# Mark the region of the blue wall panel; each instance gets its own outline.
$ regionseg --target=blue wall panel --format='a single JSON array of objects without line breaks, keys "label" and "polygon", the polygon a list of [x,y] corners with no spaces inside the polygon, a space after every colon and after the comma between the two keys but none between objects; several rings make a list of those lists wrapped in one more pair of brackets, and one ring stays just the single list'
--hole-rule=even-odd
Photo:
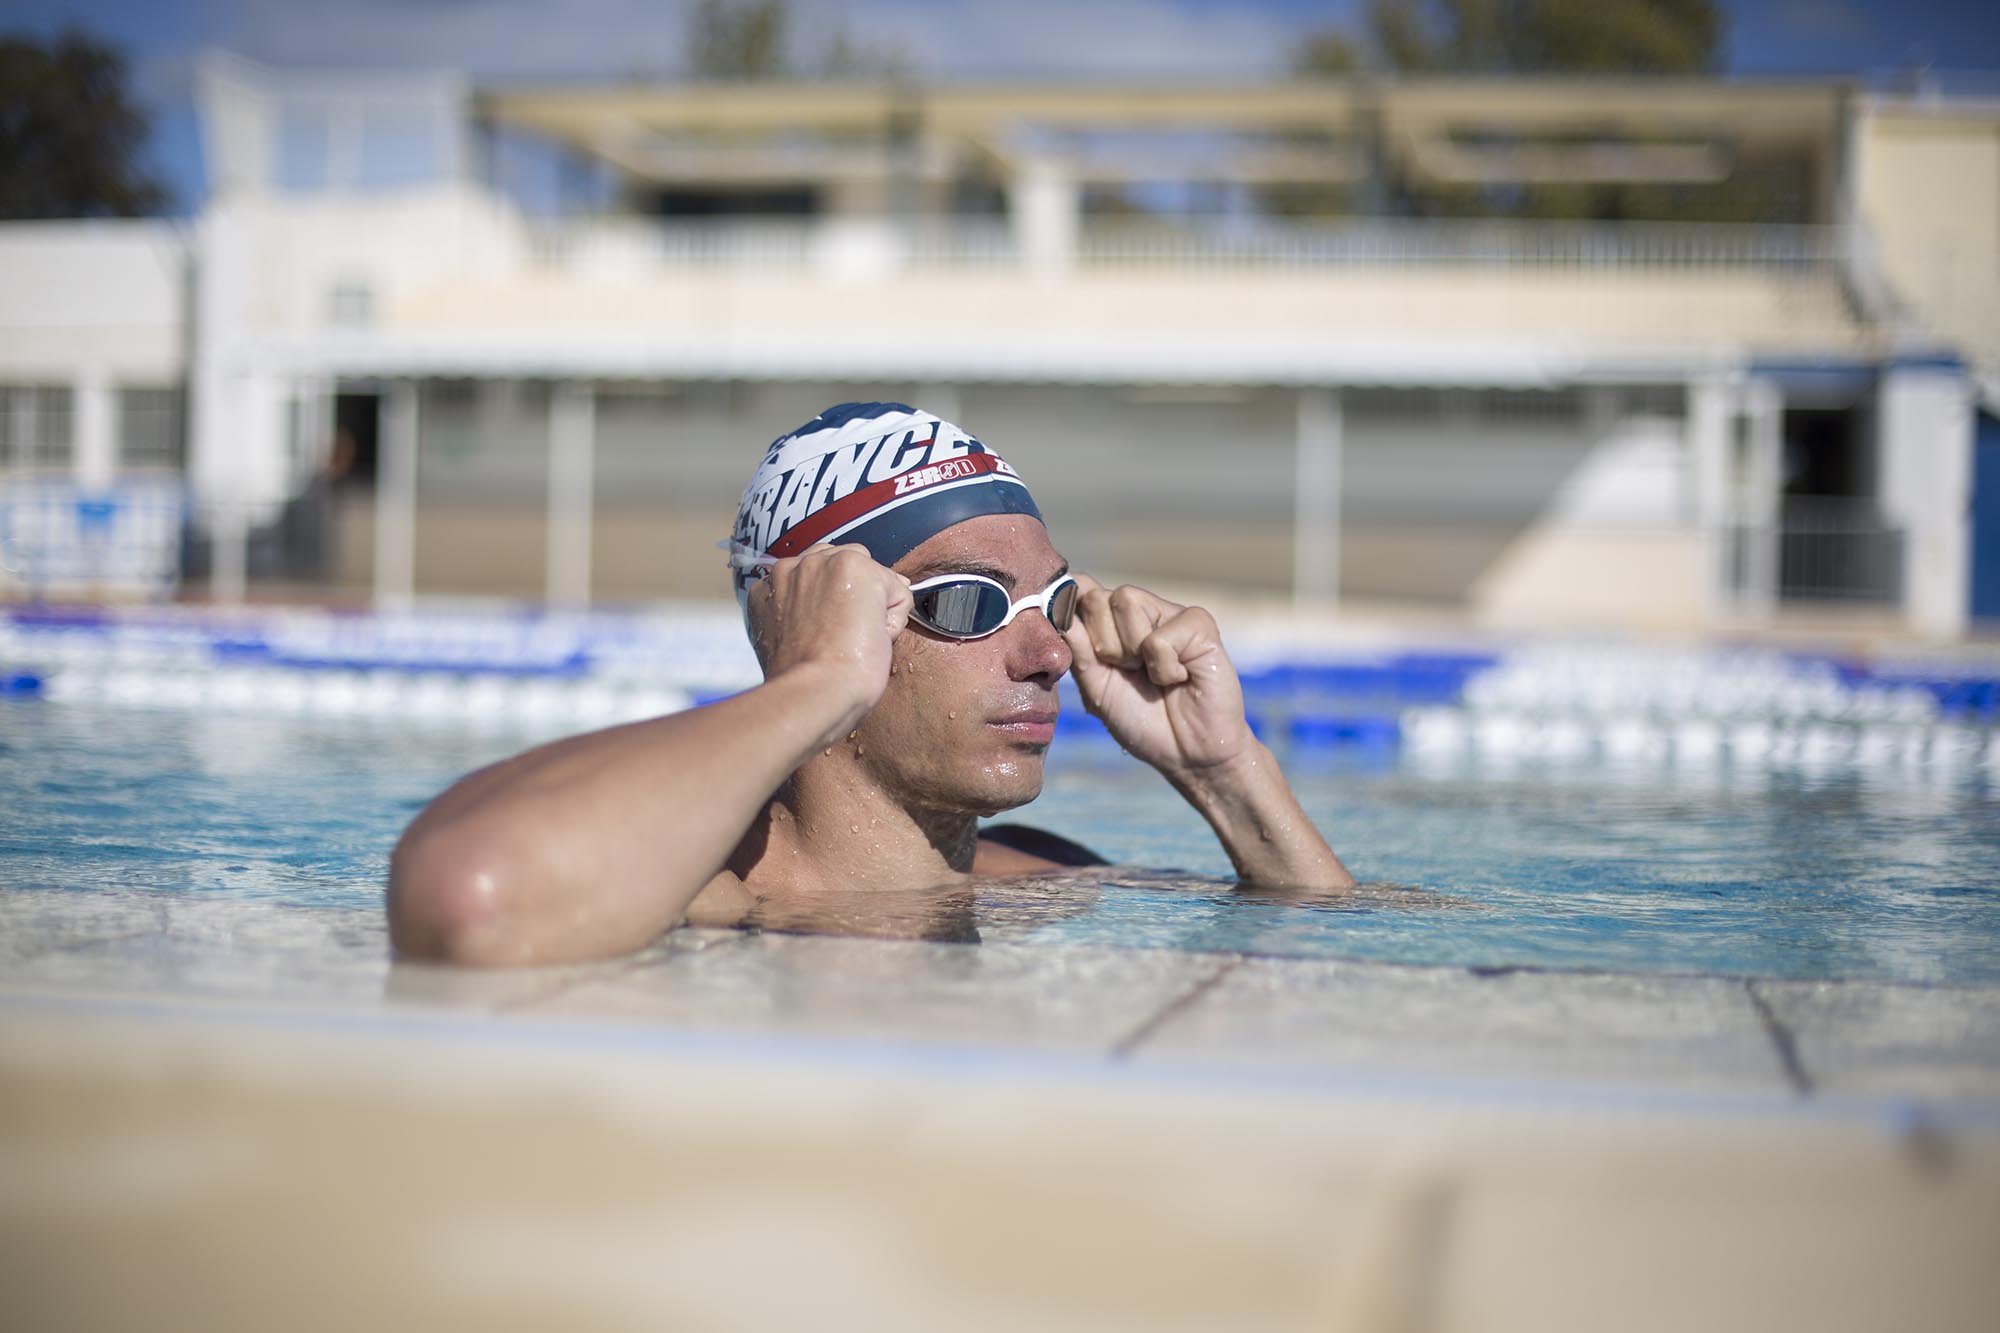
[{"label": "blue wall panel", "polygon": [[2000,418],[1982,411],[1978,416],[1975,442],[1971,586],[1971,614],[1975,619],[2000,620]]}]

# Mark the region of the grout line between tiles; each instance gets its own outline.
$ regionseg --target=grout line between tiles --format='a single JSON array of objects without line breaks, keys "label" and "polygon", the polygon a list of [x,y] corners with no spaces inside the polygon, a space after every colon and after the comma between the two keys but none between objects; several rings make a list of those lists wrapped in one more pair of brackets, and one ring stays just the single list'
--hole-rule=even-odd
[{"label": "grout line between tiles", "polygon": [[1759,1019],[1776,1053],[1786,1080],[1795,1094],[1802,1097],[1813,1096],[1814,1084],[1802,1061],[1795,1036],[1751,980],[1742,982],[1744,991]]},{"label": "grout line between tiles", "polygon": [[1163,1006],[1110,1048],[1108,1058],[1114,1062],[1128,1059],[1137,1049],[1171,1021],[1198,1001],[1246,961],[1240,956],[1232,956],[1223,960],[1212,972]]}]

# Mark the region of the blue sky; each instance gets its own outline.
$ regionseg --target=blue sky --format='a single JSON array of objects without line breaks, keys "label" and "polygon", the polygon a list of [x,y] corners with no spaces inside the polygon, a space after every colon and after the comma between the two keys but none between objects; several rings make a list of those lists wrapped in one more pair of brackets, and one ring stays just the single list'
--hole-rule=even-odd
[{"label": "blue sky", "polygon": [[[132,60],[137,91],[155,112],[153,157],[186,208],[199,198],[202,179],[199,143],[188,93],[193,55],[205,47],[221,46],[260,60],[289,65],[461,68],[483,78],[599,79],[622,76],[669,77],[679,68],[685,0],[7,0],[0,30],[42,32],[77,24],[120,44]],[[800,37],[808,46],[842,25],[852,37],[901,50],[925,76],[1252,77],[1281,70],[1303,32],[1352,24],[1364,0],[818,0],[792,0]],[[1847,74],[1886,79],[1904,65],[1986,73],[1982,91],[2000,91],[2000,3],[1956,0],[1720,0],[1730,19],[1725,68],[1736,74]]]}]

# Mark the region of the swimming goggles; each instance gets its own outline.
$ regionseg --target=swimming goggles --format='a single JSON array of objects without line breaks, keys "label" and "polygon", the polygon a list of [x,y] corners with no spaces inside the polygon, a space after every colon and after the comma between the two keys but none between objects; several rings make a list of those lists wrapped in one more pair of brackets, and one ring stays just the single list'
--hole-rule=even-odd
[{"label": "swimming goggles", "polygon": [[1077,580],[1064,573],[1043,589],[1015,601],[1003,584],[983,575],[960,573],[937,576],[911,584],[913,602],[911,618],[925,628],[952,639],[969,640],[986,637],[1009,625],[1025,609],[1041,610],[1059,634],[1070,629],[1080,591]]},{"label": "swimming goggles", "polygon": [[[1061,575],[1039,592],[1015,601],[1003,584],[983,575],[961,573],[936,576],[910,585],[913,598],[912,618],[923,627],[951,639],[970,640],[989,636],[1010,624],[1023,609],[1041,609],[1059,634],[1071,626],[1080,589],[1073,576]],[[778,560],[734,538],[717,541],[717,547],[730,552],[729,567],[751,580],[762,578]]]}]

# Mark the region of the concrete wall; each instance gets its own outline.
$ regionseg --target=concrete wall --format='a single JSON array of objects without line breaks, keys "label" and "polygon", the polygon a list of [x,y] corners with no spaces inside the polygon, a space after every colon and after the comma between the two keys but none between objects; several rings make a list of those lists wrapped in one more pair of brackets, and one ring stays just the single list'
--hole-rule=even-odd
[{"label": "concrete wall", "polygon": [[1922,328],[1952,344],[1990,371],[2000,367],[2000,102],[1937,102],[1920,99],[1873,99],[1856,127],[1854,186],[1858,211],[1875,236],[1885,276],[1894,294],[1907,305]]},{"label": "concrete wall", "polygon": [[1483,622],[1508,627],[1589,624],[1685,629],[1702,625],[1710,607],[1708,536],[1698,524],[1691,450],[1680,420],[1640,416],[1613,423],[1580,466],[1558,487],[1547,511],[1479,576],[1473,594]]},{"label": "concrete wall", "polygon": [[630,338],[709,333],[752,365],[762,341],[772,357],[787,355],[791,341],[908,335],[912,319],[933,327],[936,343],[978,361],[980,349],[1026,330],[1064,344],[1095,330],[1158,344],[1174,336],[1197,339],[1215,371],[1225,376],[1232,354],[1219,336],[1350,338],[1409,355],[1408,373],[1417,380],[1438,346],[1490,339],[1511,346],[1540,339],[1575,339],[1581,347],[1654,353],[1663,348],[1747,347],[1754,350],[1853,352],[1865,343],[1831,271],[1740,268],[1439,265],[1401,267],[1162,265],[1132,270],[1072,271],[1061,280],[1029,281],[1011,268],[918,269],[861,282],[836,282],[811,273],[652,264],[603,281],[559,268],[522,268],[491,282],[431,271],[386,295],[384,328],[434,338],[474,329],[488,338],[527,339],[553,332],[605,348],[608,364],[636,352]]},{"label": "concrete wall", "polygon": [[[181,227],[168,222],[0,223],[0,384],[59,386],[67,391],[66,408],[49,408],[58,418],[44,423],[16,420],[13,435],[37,433],[45,427],[68,439],[62,462],[45,461],[34,470],[61,475],[94,492],[110,486],[120,474],[122,389],[174,389],[181,384],[187,357],[185,310],[190,259]],[[179,422],[135,422],[135,431],[154,443],[175,438]],[[12,460],[0,453],[0,467],[23,461],[17,450]]]},{"label": "concrete wall", "polygon": [[[1297,394],[1293,391],[1027,385],[764,384],[698,383],[601,385],[597,404],[593,584],[599,597],[713,595],[721,585],[715,541],[726,533],[741,487],[766,443],[835,402],[854,398],[911,400],[953,417],[1008,457],[1029,481],[1063,551],[1080,567],[1120,576],[1262,594],[1285,594],[1292,579]],[[1531,526],[1591,451],[1595,436],[1577,394],[1442,394],[1356,391],[1348,417],[1341,545],[1344,593],[1353,597],[1463,603],[1490,565]],[[426,385],[421,401],[417,581],[421,591],[540,593],[548,462],[547,382]]]},{"label": "concrete wall", "polygon": [[170,222],[0,223],[0,381],[68,382],[86,366],[128,383],[175,384],[184,367],[184,297],[189,258],[182,227]]}]

